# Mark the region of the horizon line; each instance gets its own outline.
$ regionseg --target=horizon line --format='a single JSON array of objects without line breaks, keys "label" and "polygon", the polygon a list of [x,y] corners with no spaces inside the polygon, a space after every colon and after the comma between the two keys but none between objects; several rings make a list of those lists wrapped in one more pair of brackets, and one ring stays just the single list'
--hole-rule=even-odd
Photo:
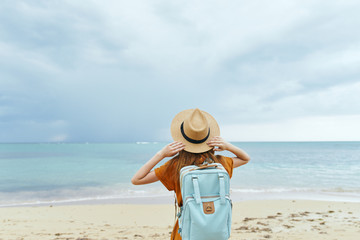
[{"label": "horizon line", "polygon": [[[123,144],[127,143],[128,144],[132,143],[137,144],[146,144],[153,143],[151,144],[162,143],[168,143],[173,141],[38,141],[40,142],[33,141],[29,141],[27,142],[0,142],[0,144],[118,144],[123,143]],[[288,141],[284,140],[277,140],[275,141],[229,141],[227,142],[238,143],[299,143],[318,142],[316,143],[323,142],[360,142],[360,140],[292,140]]]}]

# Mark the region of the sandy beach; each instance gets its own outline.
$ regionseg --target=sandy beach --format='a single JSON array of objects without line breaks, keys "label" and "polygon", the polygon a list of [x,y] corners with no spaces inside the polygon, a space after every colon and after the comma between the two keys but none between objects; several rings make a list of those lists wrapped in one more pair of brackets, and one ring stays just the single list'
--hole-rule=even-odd
[{"label": "sandy beach", "polygon": [[[142,205],[114,204],[106,205],[85,205],[26,207],[0,208],[0,239],[4,240],[13,239],[75,239],[79,240],[94,239],[169,239],[174,221],[174,206],[169,204],[164,205],[156,204]],[[330,239],[334,240],[359,239],[360,233],[360,203],[315,201],[305,200],[258,200],[239,202],[235,203],[233,209],[232,234],[230,239],[312,239]]]}]

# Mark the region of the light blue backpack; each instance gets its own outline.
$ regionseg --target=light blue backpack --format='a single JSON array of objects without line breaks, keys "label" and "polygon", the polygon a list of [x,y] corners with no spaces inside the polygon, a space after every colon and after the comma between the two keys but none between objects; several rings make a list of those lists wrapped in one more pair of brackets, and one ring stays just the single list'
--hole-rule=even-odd
[{"label": "light blue backpack", "polygon": [[230,179],[228,173],[220,163],[206,164],[208,165],[196,166],[194,165],[183,167],[180,172],[180,185],[183,201],[183,205],[180,209],[179,218],[179,231],[183,240],[226,240],[230,237],[232,210],[232,205],[229,194],[230,184]]}]

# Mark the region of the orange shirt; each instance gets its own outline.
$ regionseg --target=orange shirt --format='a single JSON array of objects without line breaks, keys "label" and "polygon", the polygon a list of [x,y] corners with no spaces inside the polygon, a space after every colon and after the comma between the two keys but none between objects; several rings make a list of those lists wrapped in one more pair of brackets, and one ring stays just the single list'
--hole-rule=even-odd
[{"label": "orange shirt", "polygon": [[[175,168],[175,164],[170,164],[174,158],[173,158],[158,168],[155,169],[155,173],[158,178],[166,188],[170,191],[175,191],[177,200],[177,201],[181,207],[182,205],[182,199],[179,179],[174,178],[176,169]],[[229,157],[225,157],[220,155],[216,155],[218,159],[219,158],[222,158],[224,167],[227,171],[231,179],[232,176],[233,168],[233,159]],[[178,222],[177,220],[176,223],[172,232],[171,239],[174,240],[181,240],[181,236],[178,232],[179,227]]]}]

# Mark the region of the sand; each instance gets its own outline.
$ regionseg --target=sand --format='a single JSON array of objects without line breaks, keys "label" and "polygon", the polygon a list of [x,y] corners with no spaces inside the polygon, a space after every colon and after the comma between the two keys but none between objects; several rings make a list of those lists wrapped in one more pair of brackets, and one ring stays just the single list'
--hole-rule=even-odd
[{"label": "sand", "polygon": [[[92,239],[169,239],[174,221],[174,206],[170,205],[148,204],[150,205],[110,204],[106,205],[84,205],[28,207],[0,208],[0,239],[6,240],[11,239],[75,239],[79,240]],[[255,201],[247,201],[235,203],[233,209],[232,234],[230,240],[241,239],[247,240],[254,239],[324,239],[329,240],[360,239],[360,203],[295,200],[259,200]]]}]

